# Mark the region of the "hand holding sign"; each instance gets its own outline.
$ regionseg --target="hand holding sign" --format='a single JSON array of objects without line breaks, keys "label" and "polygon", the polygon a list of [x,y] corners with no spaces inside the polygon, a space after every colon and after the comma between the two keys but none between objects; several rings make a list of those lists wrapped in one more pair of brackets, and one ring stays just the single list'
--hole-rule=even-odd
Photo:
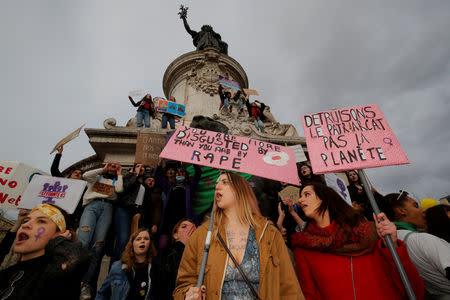
[{"label": "hand holding sign", "polygon": [[81,130],[85,125],[83,125],[71,133],[69,135],[58,142],[50,153],[51,154],[57,150],[57,148],[58,148],[66,144],[77,137],[78,137]]}]

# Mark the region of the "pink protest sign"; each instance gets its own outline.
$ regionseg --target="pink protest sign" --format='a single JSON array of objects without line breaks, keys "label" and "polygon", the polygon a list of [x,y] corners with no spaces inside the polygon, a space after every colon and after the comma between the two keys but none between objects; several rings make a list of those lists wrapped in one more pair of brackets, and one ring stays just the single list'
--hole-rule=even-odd
[{"label": "pink protest sign", "polygon": [[314,174],[320,174],[357,169],[361,169],[393,165],[408,164],[409,162],[401,147],[379,108],[376,104],[321,112],[309,115],[304,115],[302,119],[309,154]]},{"label": "pink protest sign", "polygon": [[247,138],[230,135],[199,129],[180,126],[170,139],[159,157],[221,169],[242,172],[278,181],[286,182],[297,185],[299,184],[299,180],[296,165],[294,152],[292,149],[278,145]]}]

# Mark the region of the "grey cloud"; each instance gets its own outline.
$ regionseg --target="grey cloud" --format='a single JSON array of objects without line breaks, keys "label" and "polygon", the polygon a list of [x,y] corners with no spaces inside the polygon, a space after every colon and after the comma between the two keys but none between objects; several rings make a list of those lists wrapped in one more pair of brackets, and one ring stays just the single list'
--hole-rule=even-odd
[{"label": "grey cloud", "polygon": [[[275,116],[284,123],[293,123],[301,134],[300,115],[332,108],[374,103],[379,105],[411,161],[411,165],[367,170],[377,188],[385,193],[407,188],[420,197],[430,196],[436,198],[449,194],[450,164],[447,154],[450,147],[450,134],[447,130],[450,98],[450,40],[447,35],[450,24],[450,1],[312,1],[230,1],[226,2],[198,0],[185,2],[190,7],[188,19],[193,29],[199,29],[202,24],[211,24],[230,45],[230,55],[239,61],[247,71],[251,87],[259,90],[263,101],[270,105]],[[52,157],[47,154],[59,139],[82,124],[87,122],[87,127],[101,128],[104,118],[115,117],[121,125],[134,115],[135,110],[127,102],[126,95],[132,89],[147,89],[155,96],[162,95],[162,78],[166,67],[178,56],[194,48],[176,13],[180,4],[170,1],[157,0],[128,2],[106,1],[56,2],[52,1],[3,1],[0,5],[2,47],[0,51],[0,73],[2,146],[0,152],[0,159],[21,161],[48,171]],[[63,168],[94,153],[85,134],[66,147],[62,162]]]}]

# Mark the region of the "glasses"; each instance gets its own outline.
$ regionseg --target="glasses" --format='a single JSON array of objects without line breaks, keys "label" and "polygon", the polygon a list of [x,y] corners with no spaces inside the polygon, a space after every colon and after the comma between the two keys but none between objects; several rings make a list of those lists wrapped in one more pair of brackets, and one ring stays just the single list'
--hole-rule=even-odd
[{"label": "glasses", "polygon": [[10,287],[2,292],[0,294],[0,299],[6,299],[9,297],[10,297],[14,290],[14,284],[23,277],[24,273],[24,271],[20,270],[18,271],[12,275],[9,282],[10,282]]}]

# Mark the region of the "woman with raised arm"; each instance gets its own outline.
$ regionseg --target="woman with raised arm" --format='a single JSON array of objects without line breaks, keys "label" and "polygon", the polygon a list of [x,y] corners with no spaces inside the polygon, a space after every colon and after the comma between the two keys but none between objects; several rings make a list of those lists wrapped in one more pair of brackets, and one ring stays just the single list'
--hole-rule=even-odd
[{"label": "woman with raised arm", "polygon": [[201,288],[196,287],[208,226],[208,220],[196,230],[187,243],[180,265],[174,295],[175,299],[233,299],[304,299],[283,239],[279,231],[267,220],[261,216],[257,210],[256,199],[250,184],[241,176],[230,172],[226,172],[221,174],[217,180],[214,200],[216,205],[212,237],[203,284]]},{"label": "woman with raised arm", "polygon": [[150,94],[146,94],[141,100],[136,103],[131,96],[128,97],[131,103],[134,107],[138,107],[136,117],[137,123],[137,127],[143,127],[142,121],[143,123],[143,120],[146,128],[150,128],[150,117],[154,116],[155,112],[154,104],[152,100],[152,98]]}]

